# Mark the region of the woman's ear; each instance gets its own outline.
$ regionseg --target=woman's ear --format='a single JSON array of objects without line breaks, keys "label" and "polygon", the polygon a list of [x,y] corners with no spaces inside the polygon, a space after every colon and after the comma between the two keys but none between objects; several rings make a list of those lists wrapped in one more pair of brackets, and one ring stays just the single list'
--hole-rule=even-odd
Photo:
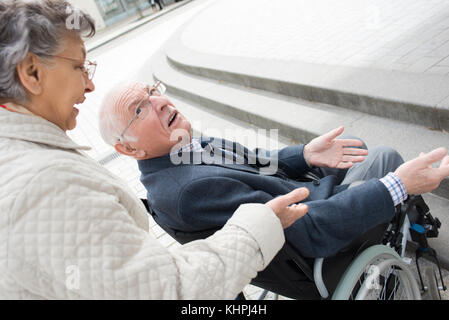
[{"label": "woman's ear", "polygon": [[35,55],[29,52],[26,57],[23,61],[19,63],[16,70],[19,78],[23,86],[30,94],[35,95],[40,95],[42,92],[42,83],[43,65],[40,63]]}]

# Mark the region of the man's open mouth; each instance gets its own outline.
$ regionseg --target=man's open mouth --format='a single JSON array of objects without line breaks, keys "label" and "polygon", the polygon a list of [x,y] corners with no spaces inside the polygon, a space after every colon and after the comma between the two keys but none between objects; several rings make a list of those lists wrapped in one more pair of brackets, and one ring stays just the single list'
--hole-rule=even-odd
[{"label": "man's open mouth", "polygon": [[174,112],[172,116],[171,114],[171,118],[170,116],[168,127],[169,127],[176,121],[178,113],[177,115],[177,112]]}]

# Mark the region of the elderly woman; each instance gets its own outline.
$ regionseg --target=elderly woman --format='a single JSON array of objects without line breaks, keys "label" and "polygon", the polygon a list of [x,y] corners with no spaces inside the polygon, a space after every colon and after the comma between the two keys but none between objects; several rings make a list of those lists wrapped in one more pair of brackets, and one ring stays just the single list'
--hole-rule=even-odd
[{"label": "elderly woman", "polygon": [[73,18],[74,8],[65,1],[4,1],[0,3],[0,209],[0,299],[223,299],[234,298],[251,279],[270,262],[284,243],[283,229],[305,214],[306,209],[288,205],[306,198],[307,190],[298,190],[264,205],[248,204],[239,208],[223,229],[208,239],[194,242],[169,251],[159,243],[149,231],[148,215],[142,203],[122,181],[82,153],[86,148],[76,144],[66,135],[66,131],[75,128],[78,110],[75,106],[83,103],[87,94],[96,89],[92,81],[96,65],[86,60],[86,50],[81,36],[95,34],[94,21],[83,12],[76,12],[76,24],[66,23]]}]

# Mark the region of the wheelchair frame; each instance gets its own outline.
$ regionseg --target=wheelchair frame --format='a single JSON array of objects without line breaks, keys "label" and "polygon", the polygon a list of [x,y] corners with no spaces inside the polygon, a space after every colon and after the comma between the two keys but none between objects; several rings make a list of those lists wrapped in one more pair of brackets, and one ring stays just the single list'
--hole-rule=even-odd
[{"label": "wheelchair frame", "polygon": [[[382,256],[388,256],[387,262],[382,265],[385,266],[390,265],[394,268],[402,270],[404,275],[403,281],[408,281],[411,290],[410,295],[415,299],[421,299],[421,293],[429,289],[424,284],[419,263],[420,258],[427,255],[431,257],[437,267],[441,285],[439,285],[436,274],[430,274],[426,277],[435,276],[435,288],[432,290],[438,290],[438,296],[431,292],[431,296],[441,298],[439,291],[447,289],[444,283],[440,265],[436,251],[428,245],[427,238],[438,236],[438,230],[441,225],[440,221],[431,215],[428,207],[425,203],[421,196],[410,196],[406,203],[402,206],[397,206],[395,217],[388,227],[382,240],[383,244],[371,246],[358,255],[347,269],[340,280],[331,298],[335,300],[347,299],[351,296],[349,292],[352,288],[349,282],[353,282],[354,274],[366,269],[371,262]],[[323,265],[325,258],[317,258],[314,260],[313,273],[313,280],[322,299],[330,299],[330,294],[323,278]],[[405,256],[408,241],[416,242],[419,245],[415,252],[415,260],[421,287],[419,287],[409,267],[411,259]],[[366,288],[362,288],[362,294],[355,298],[366,297]],[[267,290],[265,290],[259,299],[267,296]],[[409,216],[416,220],[412,225]],[[416,207],[416,212],[410,212]]]}]

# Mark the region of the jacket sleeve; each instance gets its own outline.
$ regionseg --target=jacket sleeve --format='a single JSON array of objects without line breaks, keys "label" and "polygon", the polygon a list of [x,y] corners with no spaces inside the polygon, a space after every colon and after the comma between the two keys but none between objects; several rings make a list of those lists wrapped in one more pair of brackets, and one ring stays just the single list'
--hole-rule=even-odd
[{"label": "jacket sleeve", "polygon": [[273,199],[273,196],[262,190],[257,190],[240,180],[227,177],[206,177],[208,178],[197,179],[185,186],[181,191],[178,197],[177,204],[177,208],[179,217],[186,227],[186,229],[199,230],[210,229],[223,226],[228,220],[239,206],[244,203],[265,203]]},{"label": "jacket sleeve", "polygon": [[279,220],[268,207],[258,204],[241,206],[232,219],[212,237],[170,250],[162,246],[153,235],[136,223],[136,217],[146,217],[146,212],[141,203],[120,183],[115,184],[96,178],[85,172],[77,172],[72,165],[46,169],[33,178],[17,199],[8,216],[7,247],[7,272],[26,290],[46,299],[233,299],[254,276],[268,264],[284,243],[283,231]]},{"label": "jacket sleeve", "polygon": [[[372,228],[391,219],[394,214],[394,206],[388,190],[378,179],[372,179],[357,187],[346,190],[326,199],[303,202],[309,206],[307,214],[285,230],[286,239],[293,246],[305,257],[317,258],[332,256],[358,237]],[[251,189],[252,187],[240,181],[224,177],[217,177],[197,180],[189,185],[181,192],[178,203],[179,215],[186,225],[194,227],[198,230],[211,228],[224,225],[239,204],[247,202],[253,203],[255,202],[264,203],[275,198],[264,191]]]},{"label": "jacket sleeve", "polygon": [[274,161],[277,162],[278,168],[282,170],[289,178],[294,179],[300,178],[304,174],[308,172],[312,169],[305,160],[303,153],[304,145],[296,145],[292,146],[289,146],[279,150],[275,150],[269,151],[259,148],[254,150],[254,152],[257,156],[257,162],[269,162],[266,160],[262,160],[269,156],[271,162],[270,163]]},{"label": "jacket sleeve", "polygon": [[389,222],[393,218],[394,212],[394,204],[387,188],[377,179],[371,179],[363,184],[339,193],[327,199],[305,202],[309,207],[308,213],[304,217],[297,221],[290,227],[285,230],[286,237],[290,243],[298,249],[303,256],[316,258],[332,256],[358,237],[381,223]]}]

